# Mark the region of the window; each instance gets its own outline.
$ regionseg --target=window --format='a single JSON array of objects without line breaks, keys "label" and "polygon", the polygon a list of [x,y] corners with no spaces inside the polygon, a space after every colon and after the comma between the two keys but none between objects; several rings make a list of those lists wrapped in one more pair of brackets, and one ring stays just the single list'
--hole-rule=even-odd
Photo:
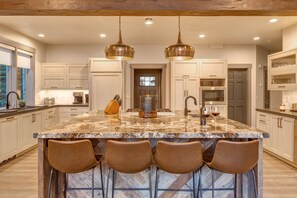
[{"label": "window", "polygon": [[140,76],[140,80],[139,83],[140,81],[140,86],[156,86],[156,77],[154,76]]},{"label": "window", "polygon": [[27,96],[27,78],[29,70],[30,69],[21,68],[17,68],[17,92],[19,95],[21,100],[26,100]]},{"label": "window", "polygon": [[5,65],[0,65],[0,107],[5,107],[6,103],[6,96],[8,88],[8,82],[7,84],[8,78],[7,79],[8,71],[8,67]]}]

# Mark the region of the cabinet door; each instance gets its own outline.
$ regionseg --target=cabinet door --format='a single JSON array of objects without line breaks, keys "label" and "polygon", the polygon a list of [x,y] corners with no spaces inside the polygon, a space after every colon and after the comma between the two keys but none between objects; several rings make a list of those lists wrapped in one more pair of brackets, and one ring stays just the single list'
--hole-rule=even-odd
[{"label": "cabinet door", "polygon": [[270,130],[271,146],[271,151],[277,154],[280,154],[280,139],[279,141],[280,135],[279,137],[280,133],[279,122],[280,117],[275,115],[271,115],[270,118]]},{"label": "cabinet door", "polygon": [[64,77],[43,77],[42,80],[42,88],[45,89],[62,89],[66,88],[66,78]]},{"label": "cabinet door", "polygon": [[91,96],[90,99],[91,109],[94,110],[104,110],[109,101],[113,99],[115,95],[119,94],[118,95],[122,96],[122,74],[120,73],[99,73],[97,74],[92,74],[91,77],[91,88],[90,92]]},{"label": "cabinet door", "polygon": [[[260,117],[259,116],[257,112],[257,128],[264,131],[268,132],[269,130],[269,124],[270,124],[268,120],[263,119]],[[268,149],[271,147],[271,137],[269,138],[265,138],[263,142],[265,148]]]},{"label": "cabinet door", "polygon": [[67,65],[67,74],[68,76],[79,77],[87,77],[88,75],[88,66],[86,65]]},{"label": "cabinet door", "polygon": [[186,95],[185,88],[185,83],[184,79],[178,78],[174,78],[173,80],[172,78],[172,82],[171,103],[171,110],[183,110],[184,108],[184,100]]},{"label": "cabinet door", "polygon": [[227,70],[226,64],[225,61],[221,60],[215,61],[217,60],[202,60],[200,63],[200,77],[205,78],[226,78]]},{"label": "cabinet door", "polygon": [[281,121],[281,128],[280,137],[281,135],[280,141],[282,141],[282,148],[281,146],[282,157],[293,162],[294,162],[294,119],[290,118],[287,118],[283,117]]},{"label": "cabinet door", "polygon": [[42,67],[42,76],[54,76],[52,77],[61,76],[65,76],[66,74],[66,65],[62,64],[43,64]]},{"label": "cabinet door", "polygon": [[33,134],[38,132],[42,131],[42,112],[37,112],[32,114],[32,128],[30,136],[31,142],[32,146],[33,145],[37,144],[37,139],[35,138],[33,138]]},{"label": "cabinet door", "polygon": [[0,123],[0,134],[1,146],[0,144],[1,150],[1,159],[2,161],[7,159],[13,156],[17,153],[18,149],[18,145],[17,141],[18,135],[18,117],[12,116],[14,117],[9,117],[1,120]]},{"label": "cabinet door", "polygon": [[32,114],[24,114],[26,115],[22,115],[21,118],[20,139],[20,148],[19,150],[20,152],[30,147],[32,142],[31,133],[32,135]]},{"label": "cabinet door", "polygon": [[190,77],[198,77],[199,75],[199,62],[194,60],[190,61],[172,61],[171,63],[172,77],[182,77],[184,75],[188,75]]},{"label": "cabinet door", "polygon": [[102,59],[97,58],[93,58],[89,60],[90,68],[90,72],[121,72],[122,70],[122,65],[121,61],[114,60],[110,60],[102,58]]},{"label": "cabinet door", "polygon": [[[195,105],[193,101],[189,101],[188,104],[188,109],[191,110],[196,110],[200,109],[198,108],[199,100],[198,102],[199,96],[198,98],[199,90],[199,83],[198,79],[191,79],[191,78],[186,80],[186,84],[187,96],[192,96],[196,98],[197,100],[197,105]],[[188,99],[191,100],[193,99]]]},{"label": "cabinet door", "polygon": [[68,80],[67,84],[67,88],[72,89],[88,89],[88,86],[89,82],[88,78],[73,77],[69,77]]}]

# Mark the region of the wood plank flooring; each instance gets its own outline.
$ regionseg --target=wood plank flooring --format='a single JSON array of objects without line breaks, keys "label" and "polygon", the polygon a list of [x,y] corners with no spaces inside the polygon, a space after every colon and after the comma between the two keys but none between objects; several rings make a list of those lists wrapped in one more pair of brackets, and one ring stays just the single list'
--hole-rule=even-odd
[{"label": "wood plank flooring", "polygon": [[[0,198],[33,198],[38,197],[37,194],[38,183],[37,182],[37,148],[15,159],[6,164],[0,166]],[[264,154],[264,198],[297,198],[297,169],[296,169],[277,159],[267,154]],[[180,197],[185,197],[185,193],[183,196]]]}]

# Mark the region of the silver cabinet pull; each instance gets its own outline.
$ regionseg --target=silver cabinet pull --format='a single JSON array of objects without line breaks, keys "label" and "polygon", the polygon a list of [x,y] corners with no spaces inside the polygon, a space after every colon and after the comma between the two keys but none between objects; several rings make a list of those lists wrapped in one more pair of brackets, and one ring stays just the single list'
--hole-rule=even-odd
[{"label": "silver cabinet pull", "polygon": [[258,120],[262,123],[266,123],[266,121],[262,120]]},{"label": "silver cabinet pull", "polygon": [[77,116],[77,114],[70,114],[70,116]]},{"label": "silver cabinet pull", "polygon": [[264,117],[265,117],[267,116],[263,114],[259,114],[259,116]]},{"label": "silver cabinet pull", "polygon": [[284,128],[282,126],[282,122],[283,118],[280,118],[280,128]]},{"label": "silver cabinet pull", "polygon": [[55,89],[59,87],[56,86],[51,86],[51,89]]},{"label": "silver cabinet pull", "polygon": [[287,86],[278,86],[278,88],[285,88]]},{"label": "silver cabinet pull", "polygon": [[6,120],[11,120],[15,118],[16,117],[10,117],[6,118]]},{"label": "silver cabinet pull", "polygon": [[211,77],[216,77],[218,75],[208,75]]},{"label": "silver cabinet pull", "polygon": [[77,89],[82,89],[84,87],[74,87]]},{"label": "silver cabinet pull", "polygon": [[71,108],[73,109],[69,109],[72,110],[79,110],[76,108]]}]

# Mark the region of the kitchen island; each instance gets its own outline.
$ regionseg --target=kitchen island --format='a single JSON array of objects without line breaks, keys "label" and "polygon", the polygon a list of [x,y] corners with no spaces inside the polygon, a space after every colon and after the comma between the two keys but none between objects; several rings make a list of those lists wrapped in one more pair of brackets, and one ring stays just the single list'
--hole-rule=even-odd
[{"label": "kitchen island", "polygon": [[[158,140],[162,140],[178,142],[186,142],[196,140],[202,141],[203,149],[203,156],[207,158],[212,156],[217,140],[224,139],[235,141],[245,141],[255,139],[259,139],[259,160],[256,168],[258,195],[262,197],[263,178],[262,177],[262,152],[263,138],[269,138],[268,133],[222,117],[217,117],[216,122],[211,118],[208,118],[206,126],[200,126],[200,121],[197,117],[169,114],[158,115],[158,117],[153,119],[143,119],[133,114],[127,114],[106,116],[102,114],[97,114],[93,113],[89,115],[83,115],[69,121],[55,126],[45,131],[35,133],[34,137],[38,138],[39,159],[39,197],[46,197],[50,167],[47,158],[47,139],[54,139],[68,140],[81,139],[91,139],[95,152],[99,154],[104,154],[105,145],[108,139],[115,139],[123,141],[134,141],[146,139],[150,140],[153,148],[154,148]],[[191,175],[174,175],[163,173],[163,184],[169,188],[187,188],[190,184]],[[129,187],[126,185],[148,185],[148,180],[143,174],[136,174],[135,176],[125,177],[125,175],[118,175],[117,184],[123,187]],[[239,182],[243,181],[242,188],[238,188],[238,197],[254,197],[254,192],[251,174],[245,174],[237,180]],[[234,176],[217,172],[215,174],[215,187],[233,188]],[[79,187],[75,185],[84,185],[81,180],[90,181],[88,173],[82,174],[83,173],[70,176],[71,186]],[[202,177],[202,188],[211,188],[211,177],[210,170],[204,165]],[[165,191],[160,193],[160,197],[171,197],[181,195],[184,197],[190,194]],[[129,192],[129,196],[136,197],[148,197],[148,192],[142,191],[136,191],[134,192]],[[63,195],[63,185],[54,185],[53,191],[59,196]],[[226,197],[233,196],[233,191],[217,191],[215,194],[219,193],[220,197]],[[72,197],[85,196],[89,192],[72,192],[67,194]],[[212,192],[204,191],[202,197],[210,197]],[[60,183],[64,182],[62,174],[59,178]],[[115,193],[120,197],[120,191]],[[130,180],[126,184],[125,180]],[[108,173],[105,169],[104,173]],[[127,194],[122,194],[123,197]]]}]

